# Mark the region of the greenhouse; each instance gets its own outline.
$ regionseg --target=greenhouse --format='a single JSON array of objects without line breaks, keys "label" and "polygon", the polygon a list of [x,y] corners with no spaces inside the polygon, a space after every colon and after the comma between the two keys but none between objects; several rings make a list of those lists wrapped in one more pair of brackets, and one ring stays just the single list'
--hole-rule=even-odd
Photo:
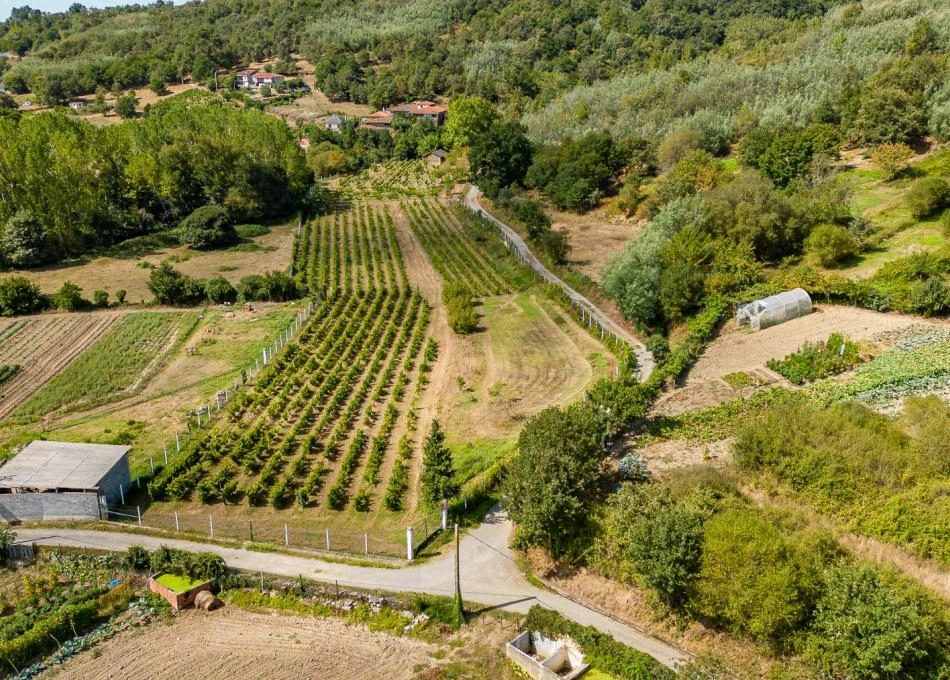
[{"label": "greenhouse", "polygon": [[739,326],[748,325],[754,330],[761,330],[809,314],[812,310],[812,300],[806,291],[800,288],[795,289],[764,298],[739,306],[737,310],[736,319]]}]

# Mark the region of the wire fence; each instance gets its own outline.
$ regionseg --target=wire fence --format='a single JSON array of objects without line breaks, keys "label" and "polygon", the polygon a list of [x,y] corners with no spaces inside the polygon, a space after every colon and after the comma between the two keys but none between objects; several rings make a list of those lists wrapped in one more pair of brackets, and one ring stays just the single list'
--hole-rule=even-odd
[{"label": "wire fence", "polygon": [[413,560],[442,530],[441,512],[427,515],[405,530],[370,529],[364,532],[338,529],[330,524],[313,523],[311,528],[301,528],[288,523],[236,519],[232,517],[216,516],[212,510],[206,515],[173,511],[143,510],[140,506],[114,505],[108,508],[108,519],[112,521],[167,532],[170,537],[187,538],[214,539],[274,546],[329,553],[338,553],[348,556],[384,557]]}]

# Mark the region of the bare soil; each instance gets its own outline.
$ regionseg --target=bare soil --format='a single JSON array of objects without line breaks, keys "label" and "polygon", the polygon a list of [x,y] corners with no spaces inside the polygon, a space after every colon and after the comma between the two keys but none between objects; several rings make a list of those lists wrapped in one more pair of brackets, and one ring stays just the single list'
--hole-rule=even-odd
[{"label": "bare soil", "polygon": [[653,415],[676,415],[748,395],[753,389],[736,390],[723,381],[721,377],[737,372],[749,372],[764,386],[775,384],[788,384],[782,377],[767,369],[765,365],[769,359],[780,359],[798,350],[805,342],[825,341],[832,332],[840,332],[854,340],[867,341],[878,332],[903,327],[921,320],[915,317],[896,313],[883,313],[839,305],[816,305],[812,314],[760,331],[739,328],[733,318],[727,321],[688,374],[682,387],[670,391],[659,400],[653,410]]},{"label": "bare soil", "polygon": [[88,652],[70,660],[50,673],[50,677],[83,679],[93,677],[125,678],[141,680],[175,677],[180,680],[232,680],[270,680],[277,678],[360,680],[376,677],[408,679],[417,677],[418,672],[436,664],[431,655],[437,646],[420,641],[374,633],[362,627],[348,626],[333,618],[309,618],[251,613],[227,606],[211,613],[193,610],[180,614],[169,624],[155,623],[147,628],[128,631],[98,646],[98,659]]},{"label": "bare soil", "polygon": [[639,220],[609,214],[605,208],[599,208],[581,215],[559,211],[546,204],[546,211],[555,229],[565,228],[570,235],[571,250],[569,254],[569,264],[595,281],[599,281],[605,266],[610,259],[623,250],[626,244],[639,233],[642,225]]},{"label": "bare soil", "polygon": [[271,227],[269,233],[251,239],[256,246],[253,250],[235,249],[206,252],[195,251],[183,246],[159,248],[142,255],[116,256],[103,256],[16,272],[35,281],[45,293],[56,293],[65,281],[71,281],[83,289],[85,296],[89,297],[96,290],[106,290],[113,299],[116,290],[123,289],[127,292],[126,302],[130,304],[144,303],[153,297],[146,287],[150,270],[141,264],[158,265],[161,261],[171,258],[174,267],[187,275],[199,278],[209,278],[220,274],[235,284],[244,276],[285,269],[291,261],[296,224]]}]

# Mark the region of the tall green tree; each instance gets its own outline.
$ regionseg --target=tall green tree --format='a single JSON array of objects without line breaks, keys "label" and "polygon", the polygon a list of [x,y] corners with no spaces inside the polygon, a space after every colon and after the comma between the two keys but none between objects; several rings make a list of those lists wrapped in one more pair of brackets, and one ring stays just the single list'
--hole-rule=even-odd
[{"label": "tall green tree", "polygon": [[473,140],[469,159],[473,178],[480,188],[489,196],[495,196],[500,189],[521,183],[531,163],[532,146],[526,135],[526,129],[520,124],[508,121],[497,123]]},{"label": "tall green tree", "polygon": [[499,120],[499,115],[493,104],[484,98],[476,97],[454,97],[449,104],[445,129],[445,138],[447,143],[454,147],[469,147],[482,135],[486,134]]},{"label": "tall green tree", "polygon": [[11,266],[18,268],[26,268],[36,266],[48,261],[51,254],[47,246],[41,223],[31,211],[25,210],[13,215],[0,230],[0,262],[5,262]]},{"label": "tall green tree", "polygon": [[605,453],[604,446],[607,430],[603,416],[594,406],[585,402],[572,405],[564,409],[553,407],[544,410],[526,423],[518,439],[518,453],[511,465],[503,487],[506,508],[517,527],[515,542],[521,548],[536,546],[547,549],[551,555],[557,557],[569,551],[585,533],[585,527],[591,503],[596,494],[600,470]]},{"label": "tall green tree", "polygon": [[435,506],[443,500],[447,500],[456,496],[460,489],[457,479],[451,452],[445,444],[445,436],[437,419],[433,421],[432,425],[423,445],[423,464],[420,480],[422,497],[425,503],[431,507]]}]

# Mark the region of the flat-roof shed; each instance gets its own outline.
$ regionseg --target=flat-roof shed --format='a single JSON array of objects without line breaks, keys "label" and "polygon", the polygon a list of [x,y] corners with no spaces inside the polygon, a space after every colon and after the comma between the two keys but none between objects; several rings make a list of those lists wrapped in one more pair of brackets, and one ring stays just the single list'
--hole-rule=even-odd
[{"label": "flat-roof shed", "polygon": [[129,446],[47,441],[36,440],[32,442],[13,458],[0,467],[0,494],[80,492],[95,491],[110,504],[119,503],[125,490],[131,486],[131,479],[128,458]]}]

